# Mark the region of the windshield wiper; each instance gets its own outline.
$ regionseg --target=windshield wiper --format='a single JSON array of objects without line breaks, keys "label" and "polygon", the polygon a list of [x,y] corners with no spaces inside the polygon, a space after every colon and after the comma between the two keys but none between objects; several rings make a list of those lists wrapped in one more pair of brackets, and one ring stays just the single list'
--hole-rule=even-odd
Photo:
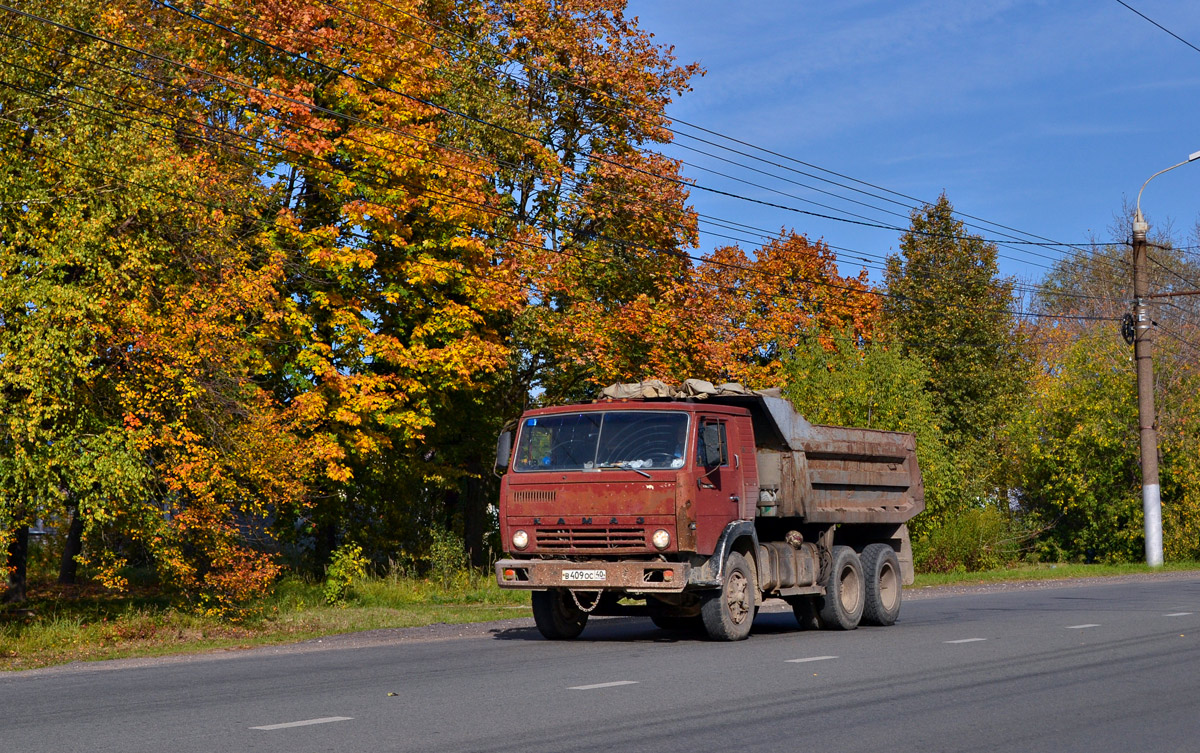
[{"label": "windshield wiper", "polygon": [[603,463],[598,465],[599,468],[618,468],[626,470],[631,470],[642,475],[647,478],[653,478],[650,474],[639,468],[634,468],[629,461],[618,461],[620,462],[608,463]]}]

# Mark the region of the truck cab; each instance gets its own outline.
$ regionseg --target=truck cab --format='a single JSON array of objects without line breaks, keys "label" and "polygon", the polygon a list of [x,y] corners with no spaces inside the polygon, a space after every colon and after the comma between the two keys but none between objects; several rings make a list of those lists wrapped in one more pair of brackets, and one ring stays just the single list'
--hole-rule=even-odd
[{"label": "truck cab", "polygon": [[549,408],[529,412],[518,425],[511,467],[501,484],[501,533],[507,548],[516,554],[571,557],[643,554],[674,560],[691,553],[712,554],[721,531],[732,520],[753,518],[757,490],[752,429],[746,411],[724,406],[669,405],[630,402],[622,404]]}]

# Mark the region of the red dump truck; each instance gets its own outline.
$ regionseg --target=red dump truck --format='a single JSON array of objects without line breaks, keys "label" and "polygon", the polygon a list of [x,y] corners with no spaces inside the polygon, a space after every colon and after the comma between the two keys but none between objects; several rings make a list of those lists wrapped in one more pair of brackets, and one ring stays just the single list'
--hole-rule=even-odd
[{"label": "red dump truck", "polygon": [[758,391],[688,379],[679,389],[657,381],[610,386],[596,402],[530,410],[497,443],[497,466],[504,469],[498,518],[506,556],[494,565],[500,588],[531,590],[536,625],[547,639],[569,639],[580,635],[590,615],[645,613],[663,630],[702,630],[715,640],[746,639],[759,606],[766,597],[789,601],[802,628],[854,629],[858,624],[891,625],[901,606],[901,586],[912,582],[913,568],[907,521],[924,509],[924,493],[912,434],[810,424],[776,390]]}]

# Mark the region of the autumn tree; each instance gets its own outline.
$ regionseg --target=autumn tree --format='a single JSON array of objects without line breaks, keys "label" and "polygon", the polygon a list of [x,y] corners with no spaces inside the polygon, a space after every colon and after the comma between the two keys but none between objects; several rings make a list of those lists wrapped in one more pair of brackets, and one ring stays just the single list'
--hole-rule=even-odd
[{"label": "autumn tree", "polygon": [[[454,143],[492,158],[491,179],[508,210],[500,225],[507,232],[526,231],[534,241],[517,258],[527,289],[525,309],[512,322],[513,359],[507,404],[518,405],[535,385],[549,400],[579,397],[607,377],[597,344],[639,327],[645,314],[687,270],[691,262],[681,251],[696,244],[695,216],[685,203],[687,191],[677,162],[660,156],[652,147],[672,140],[664,107],[684,90],[697,65],[676,66],[670,49],[659,45],[625,13],[623,0],[501,0],[470,7],[448,19],[457,32],[446,38],[463,52],[455,70],[463,83],[448,92],[446,100],[478,114],[486,123],[459,121],[451,135]],[[649,354],[639,349],[629,357],[640,368]]]},{"label": "autumn tree", "polygon": [[[290,8],[255,10],[239,4],[236,19],[254,24],[255,37],[248,40],[227,33],[220,37],[230,78],[278,77],[273,96],[251,97],[257,114],[282,110],[295,114],[280,138],[268,143],[263,156],[276,174],[287,175],[288,192],[277,223],[296,250],[286,288],[293,308],[273,358],[274,389],[279,399],[309,411],[309,441],[329,443],[330,459],[305,528],[322,560],[343,535],[366,533],[360,522],[395,520],[394,508],[417,504],[434,489],[454,482],[462,470],[427,448],[427,432],[453,419],[452,407],[483,387],[507,362],[509,350],[498,327],[520,299],[507,242],[487,235],[498,210],[481,163],[462,151],[439,145],[440,135],[462,117],[436,102],[447,84],[438,74],[444,54],[423,40],[429,36],[413,2],[387,6],[365,3],[300,3]],[[316,131],[297,126],[311,121]]]},{"label": "autumn tree", "polygon": [[840,274],[835,253],[822,241],[813,242],[793,231],[784,232],[749,255],[737,246],[721,247],[703,259],[694,272],[692,318],[700,317],[698,328],[686,331],[688,337],[708,348],[706,375],[724,381],[738,381],[758,388],[781,385],[787,376],[783,366],[788,352],[816,343],[833,351],[848,338],[851,346],[865,344],[873,339],[880,309],[879,296],[868,286],[866,269],[853,276]]},{"label": "autumn tree", "polygon": [[[150,84],[155,66],[143,66],[140,86],[129,81],[137,62],[108,44],[30,17],[8,18],[16,43],[8,47],[7,85],[0,94],[3,194],[0,204],[0,352],[0,399],[5,417],[0,465],[0,507],[10,526],[80,517],[89,559],[105,583],[120,587],[126,562],[148,557],[171,583],[219,608],[266,586],[276,569],[268,554],[248,546],[242,528],[299,502],[309,461],[291,435],[292,421],[256,380],[266,364],[259,349],[262,325],[282,313],[274,285],[283,278],[282,257],[255,221],[266,208],[258,175],[173,135],[174,117],[134,109],[162,98]],[[51,16],[64,26],[85,27],[98,35],[121,34],[126,17],[117,6],[79,3],[27,5],[29,12]]]},{"label": "autumn tree", "polygon": [[[355,476],[386,451],[414,458],[442,406],[506,363],[509,351],[492,324],[518,300],[496,242],[485,235],[492,192],[469,160],[435,143],[446,112],[428,99],[437,93],[438,51],[403,35],[402,27],[415,25],[415,5],[327,4],[295,0],[263,6],[239,2],[193,3],[156,7],[78,2],[35,5],[11,24],[20,64],[0,102],[6,117],[4,231],[4,393],[9,401],[4,512],[10,531],[37,517],[63,520],[67,505],[82,511],[89,554],[118,583],[120,564],[140,549],[174,582],[202,594],[260,589],[275,570],[268,553],[248,545],[245,528],[269,517],[288,532],[315,530],[331,540],[362,512],[346,508],[358,498],[346,492]],[[406,501],[382,497],[372,503],[391,507]]]},{"label": "autumn tree", "polygon": [[1133,376],[1124,345],[1109,332],[1093,330],[1076,339],[1065,339],[1059,353],[1046,354],[1048,365],[1036,379],[1030,408],[1021,425],[1023,468],[1019,502],[1036,527],[1043,529],[1042,545],[1051,560],[1088,559],[1131,560],[1141,549],[1141,511],[1137,445],[1137,405]]}]

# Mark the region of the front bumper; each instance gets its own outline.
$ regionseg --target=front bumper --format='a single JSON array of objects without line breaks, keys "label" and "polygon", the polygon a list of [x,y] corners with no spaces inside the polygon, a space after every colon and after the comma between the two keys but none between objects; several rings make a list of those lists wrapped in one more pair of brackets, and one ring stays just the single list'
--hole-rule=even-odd
[{"label": "front bumper", "polygon": [[[559,560],[517,559],[503,559],[496,562],[495,571],[499,587],[509,589],[538,590],[550,588],[569,588],[577,590],[619,590],[631,592],[682,592],[687,586],[692,566],[686,563],[650,561],[594,561],[576,562]],[[511,577],[506,578],[506,571],[511,571]]]}]

